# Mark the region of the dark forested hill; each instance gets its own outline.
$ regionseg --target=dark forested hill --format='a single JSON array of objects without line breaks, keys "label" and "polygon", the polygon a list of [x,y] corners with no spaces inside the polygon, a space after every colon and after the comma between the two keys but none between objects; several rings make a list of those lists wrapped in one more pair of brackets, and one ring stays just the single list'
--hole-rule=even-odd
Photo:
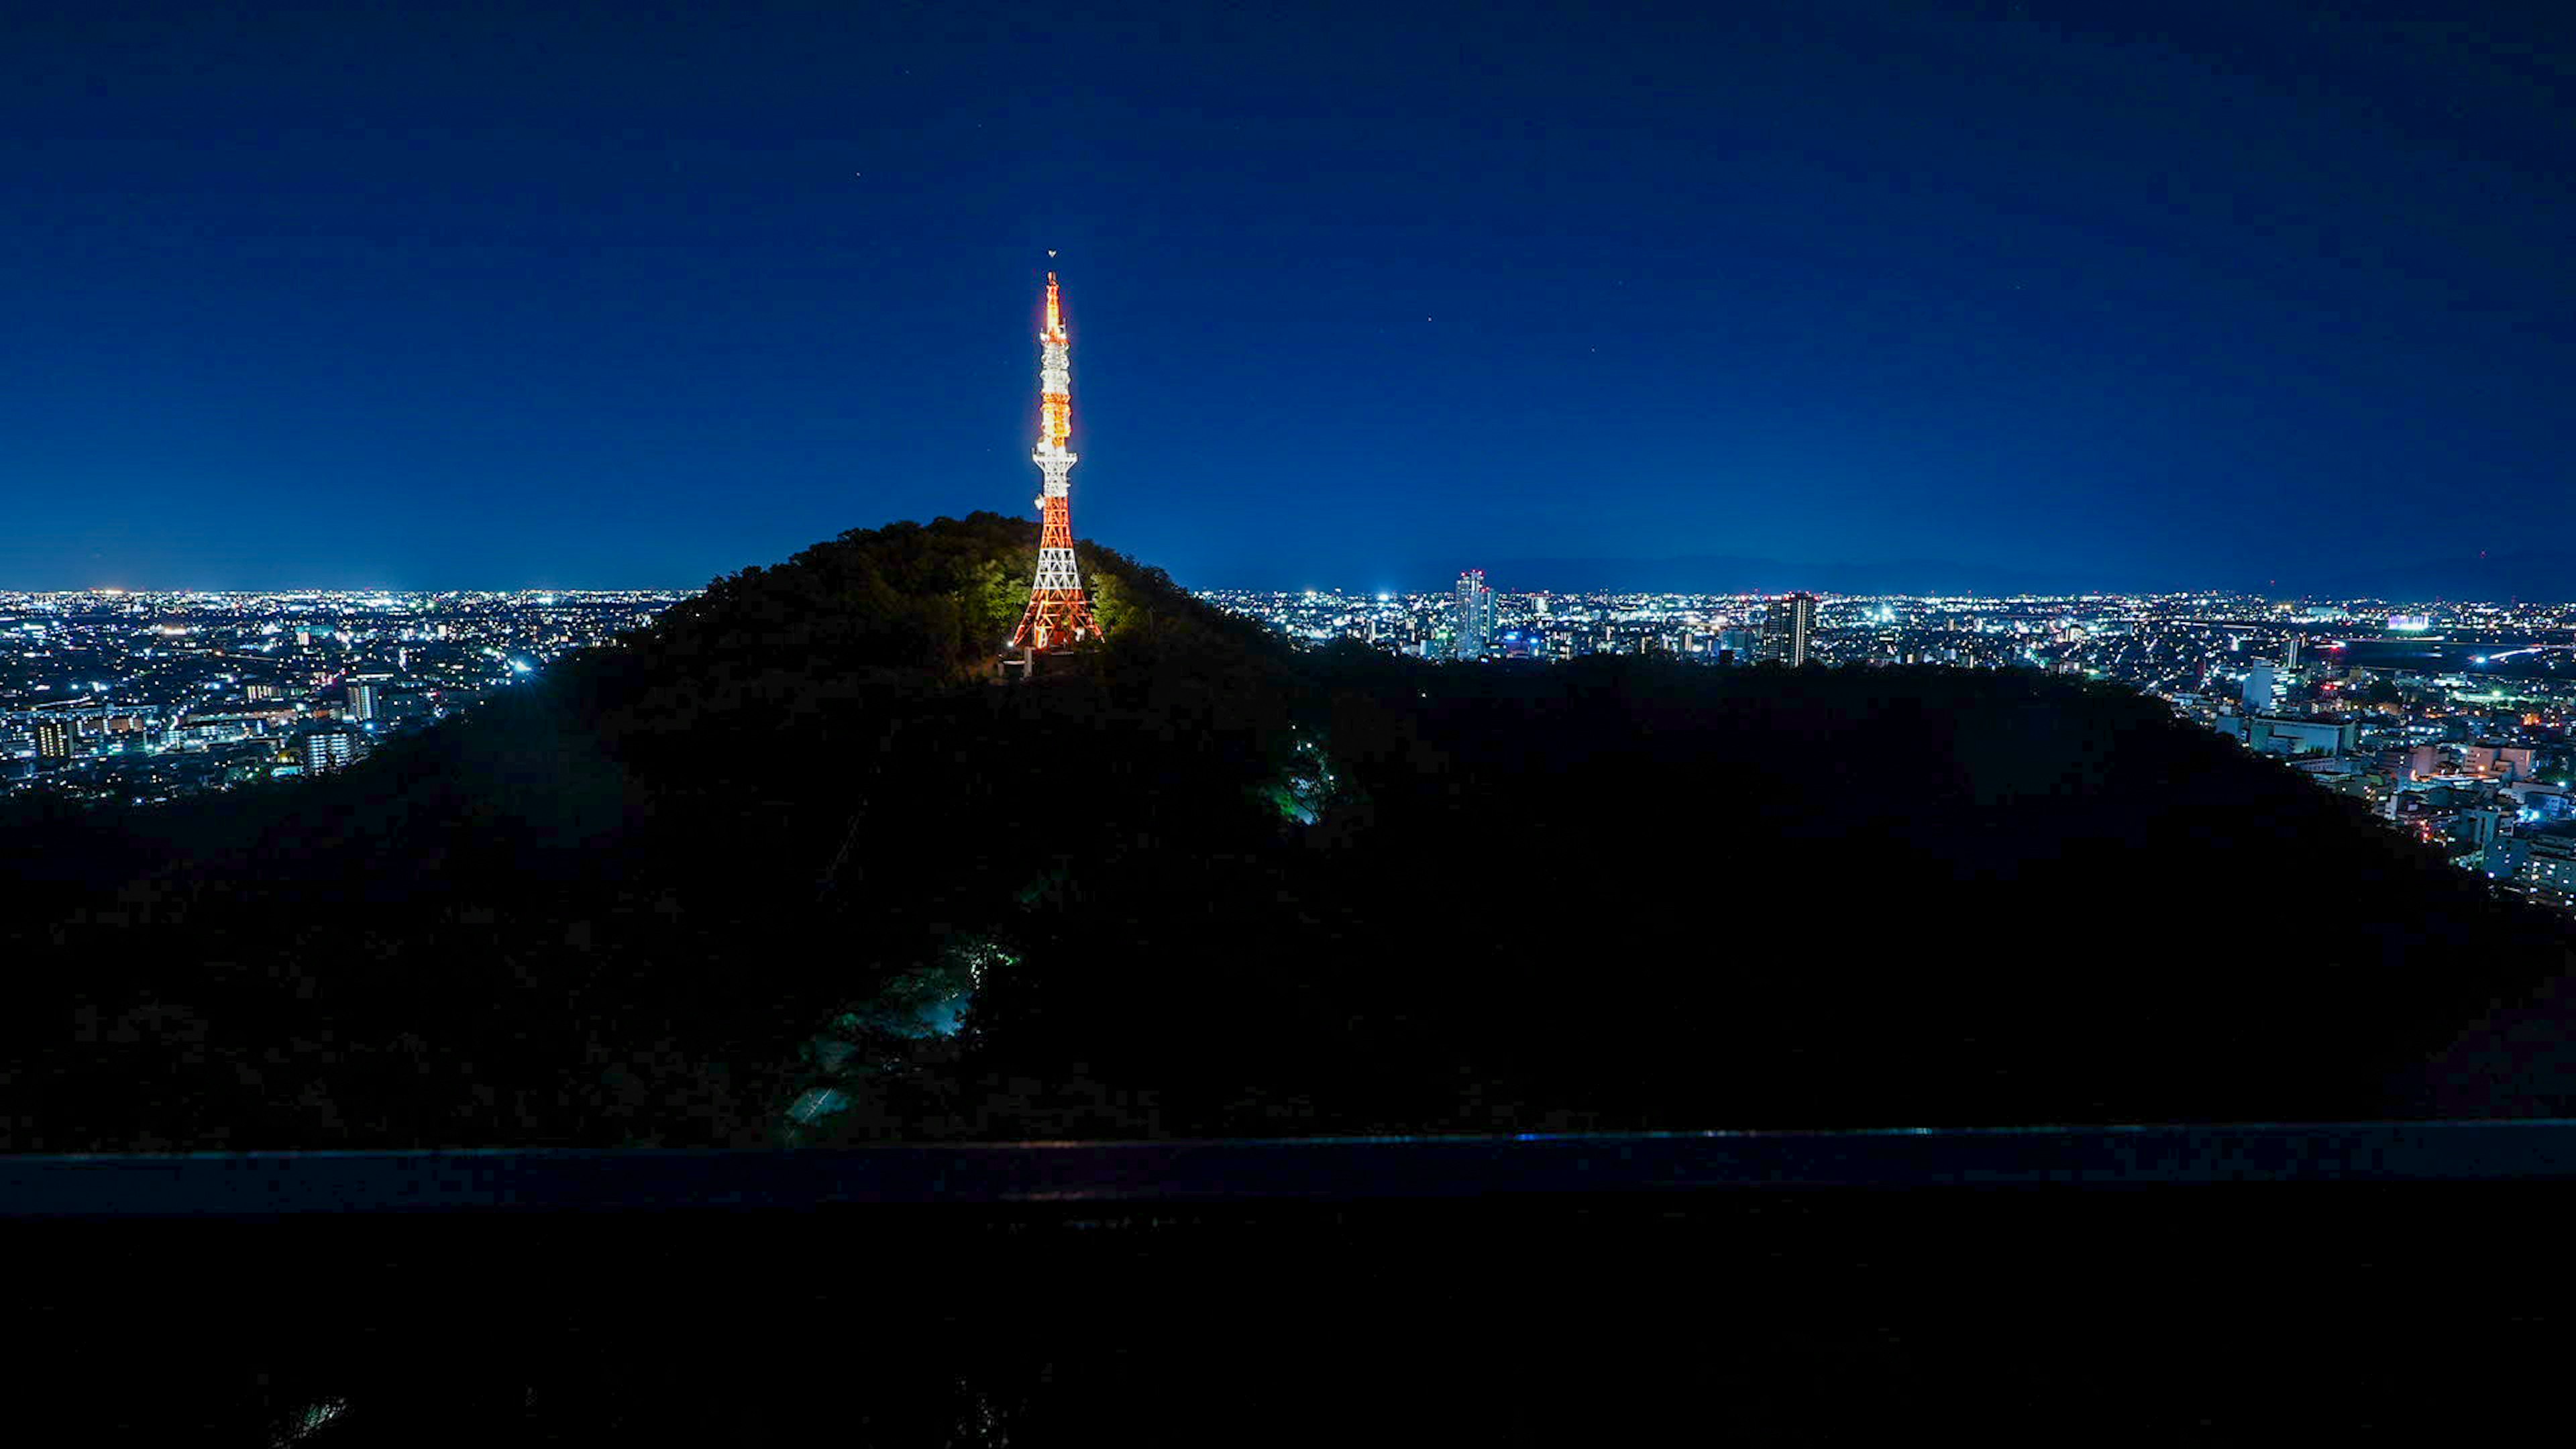
[{"label": "dark forested hill", "polygon": [[144,811],[27,810],[1,825],[0,1145],[12,1150],[494,1144],[738,1144],[913,1137],[1809,1126],[2389,1115],[2418,1110],[2423,1062],[2567,966],[2564,926],[2503,902],[2322,792],[2125,692],[2037,675],[1924,670],[1716,670],[1620,659],[1553,668],[1435,668],[1349,648],[1300,653],[1111,552],[1085,550],[1110,645],[1022,685],[993,682],[991,655],[1016,618],[1035,551],[1030,524],[980,515],[853,534],[723,581],[620,647],[567,661],[510,700],[392,747],[343,776]]}]

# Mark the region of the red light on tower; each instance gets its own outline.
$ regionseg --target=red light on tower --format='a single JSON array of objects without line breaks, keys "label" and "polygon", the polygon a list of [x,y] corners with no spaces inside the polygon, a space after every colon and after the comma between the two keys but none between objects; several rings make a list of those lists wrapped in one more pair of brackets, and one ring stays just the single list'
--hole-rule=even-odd
[{"label": "red light on tower", "polygon": [[1070,522],[1068,471],[1078,459],[1066,448],[1070,430],[1069,339],[1063,324],[1058,279],[1051,271],[1047,277],[1042,345],[1040,435],[1031,458],[1042,470],[1041,531],[1038,562],[1030,602],[1009,646],[1039,651],[1069,647],[1102,636],[1081,581]]}]

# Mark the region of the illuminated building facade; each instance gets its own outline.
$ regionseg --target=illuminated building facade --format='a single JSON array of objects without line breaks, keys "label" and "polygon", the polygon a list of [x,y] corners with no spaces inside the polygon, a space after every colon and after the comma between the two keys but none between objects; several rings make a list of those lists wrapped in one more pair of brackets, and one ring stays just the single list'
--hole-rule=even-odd
[{"label": "illuminated building facade", "polygon": [[2267,711],[2273,707],[2276,681],[2275,667],[2262,663],[2248,670],[2242,686],[2241,699],[2244,708],[2249,714]]},{"label": "illuminated building facade", "polygon": [[1817,600],[1813,594],[1792,593],[1772,602],[1766,609],[1762,627],[1766,658],[1795,667],[1802,667],[1807,663],[1815,628]]},{"label": "illuminated building facade", "polygon": [[2576,825],[2553,825],[2525,831],[2517,839],[2522,848],[2512,877],[2526,895],[2545,904],[2566,908],[2576,905]]},{"label": "illuminated building facade", "polygon": [[1482,570],[1467,570],[1457,581],[1453,610],[1453,657],[1462,660],[1482,660],[1492,648],[1496,614],[1494,593],[1486,584]]},{"label": "illuminated building facade", "polygon": [[307,736],[303,742],[304,762],[306,770],[316,774],[333,772],[347,767],[355,759],[355,743],[353,735],[344,730],[322,730]]}]

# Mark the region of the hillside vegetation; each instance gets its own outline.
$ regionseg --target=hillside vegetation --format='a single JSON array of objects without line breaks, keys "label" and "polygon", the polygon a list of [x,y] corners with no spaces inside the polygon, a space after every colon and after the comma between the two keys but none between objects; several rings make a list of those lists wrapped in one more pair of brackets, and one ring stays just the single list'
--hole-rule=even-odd
[{"label": "hillside vegetation", "polygon": [[1347,647],[1306,652],[1191,600],[1157,570],[1086,547],[1108,645],[1028,684],[993,683],[991,656],[1016,619],[1035,554],[1031,524],[986,515],[853,533],[718,583],[618,647],[565,661],[501,704],[394,745],[342,776],[132,812],[30,808],[0,826],[6,912],[0,1148],[34,1150],[549,1144],[739,1145],[944,1137],[1831,1126],[2405,1115],[2425,1105],[2424,1064],[2499,1006],[2523,1001],[2568,965],[2563,923],[2503,902],[2327,794],[2124,691],[2036,674],[1921,670],[1718,670],[1647,660],[1443,669]]}]

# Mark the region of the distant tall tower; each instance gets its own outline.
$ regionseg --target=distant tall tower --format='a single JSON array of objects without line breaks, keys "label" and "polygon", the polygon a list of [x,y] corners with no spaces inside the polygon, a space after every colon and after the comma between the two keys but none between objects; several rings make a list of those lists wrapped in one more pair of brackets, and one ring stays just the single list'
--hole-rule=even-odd
[{"label": "distant tall tower", "polygon": [[1042,517],[1040,545],[1031,599],[1009,646],[1040,651],[1065,648],[1102,635],[1080,577],[1070,519],[1068,474],[1077,459],[1066,447],[1070,429],[1069,341],[1063,322],[1057,277],[1051,271],[1047,276],[1041,374],[1041,430],[1032,458],[1043,472],[1043,494],[1037,501]]},{"label": "distant tall tower", "polygon": [[1462,660],[1483,659],[1491,649],[1495,615],[1494,596],[1481,570],[1467,570],[1458,579],[1453,608],[1453,657]]}]

